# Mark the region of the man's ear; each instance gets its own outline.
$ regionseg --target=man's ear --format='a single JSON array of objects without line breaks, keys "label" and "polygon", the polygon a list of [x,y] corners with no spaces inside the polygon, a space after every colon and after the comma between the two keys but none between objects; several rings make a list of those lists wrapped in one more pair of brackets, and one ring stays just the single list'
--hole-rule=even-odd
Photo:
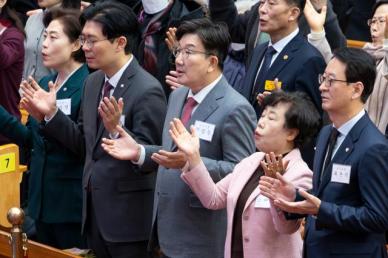
[{"label": "man's ear", "polygon": [[293,21],[297,21],[299,16],[301,15],[301,10],[297,7],[292,7],[290,10],[290,15],[288,19],[288,21],[293,22]]},{"label": "man's ear", "polygon": [[208,68],[207,72],[213,72],[214,70],[218,68],[219,62],[218,57],[214,55],[211,55],[209,56],[210,64]]},{"label": "man's ear", "polygon": [[358,82],[353,83],[352,88],[353,86],[353,90],[351,98],[354,99],[362,98],[361,97],[364,90],[364,86],[362,82],[358,81]]},{"label": "man's ear", "polygon": [[121,36],[116,39],[117,41],[118,50],[121,51],[121,50],[125,50],[125,48],[127,44],[127,38],[123,36]]}]

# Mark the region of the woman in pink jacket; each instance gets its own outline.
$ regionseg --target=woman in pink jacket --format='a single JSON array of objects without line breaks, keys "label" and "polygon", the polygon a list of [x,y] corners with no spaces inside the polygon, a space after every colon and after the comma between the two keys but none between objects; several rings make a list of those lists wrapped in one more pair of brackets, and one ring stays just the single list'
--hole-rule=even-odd
[{"label": "woman in pink jacket", "polygon": [[[298,231],[301,221],[285,219],[283,212],[276,209],[268,199],[260,194],[258,184],[261,174],[272,175],[277,172],[282,172],[286,178],[298,187],[305,189],[310,189],[312,180],[312,173],[306,163],[302,160],[299,148],[310,139],[317,132],[319,125],[319,116],[312,103],[299,93],[276,92],[265,98],[263,102],[263,113],[259,120],[254,134],[256,146],[260,151],[244,159],[235,167],[234,171],[216,184],[212,180],[200,156],[199,150],[200,132],[196,133],[192,126],[191,135],[177,118],[171,124],[170,133],[179,150],[186,154],[188,162],[182,171],[181,177],[190,187],[206,208],[215,210],[227,208],[228,220],[225,247],[225,258],[295,258],[302,257],[302,239]],[[284,163],[281,159],[284,155]]]}]

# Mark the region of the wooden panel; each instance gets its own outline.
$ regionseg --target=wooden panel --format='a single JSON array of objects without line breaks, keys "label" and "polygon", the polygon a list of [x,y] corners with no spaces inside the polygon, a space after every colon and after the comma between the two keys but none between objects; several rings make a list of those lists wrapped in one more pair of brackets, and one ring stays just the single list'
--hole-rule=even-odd
[{"label": "wooden panel", "polygon": [[[80,256],[73,255],[51,247],[32,241],[28,241],[28,257],[31,258],[79,258]],[[11,248],[9,244],[9,234],[5,232],[1,231],[0,232],[0,258],[8,258],[12,257],[11,252]]]},{"label": "wooden panel", "polygon": [[367,42],[362,41],[352,40],[347,40],[347,45],[348,47],[359,48],[363,48],[366,43]]}]

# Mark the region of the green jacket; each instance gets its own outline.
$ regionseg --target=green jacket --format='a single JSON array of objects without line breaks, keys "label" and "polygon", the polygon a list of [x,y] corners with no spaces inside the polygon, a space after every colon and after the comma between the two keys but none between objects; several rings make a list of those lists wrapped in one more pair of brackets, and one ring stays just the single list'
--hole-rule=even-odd
[{"label": "green jacket", "polygon": [[[39,122],[29,116],[26,126],[22,125],[17,119],[0,106],[0,132],[11,139],[17,144],[31,149],[31,158],[29,184],[28,207],[28,214],[33,218],[48,223],[58,223],[81,222],[82,204],[82,174],[84,161],[79,157],[61,145],[54,139],[46,136],[41,132]],[[77,121],[81,99],[82,89],[84,81],[89,74],[87,66],[83,65],[67,80],[57,93],[57,100],[71,99],[71,113],[69,116],[73,121]],[[48,81],[55,81],[57,74],[43,77],[39,83],[41,87],[48,90]]]}]

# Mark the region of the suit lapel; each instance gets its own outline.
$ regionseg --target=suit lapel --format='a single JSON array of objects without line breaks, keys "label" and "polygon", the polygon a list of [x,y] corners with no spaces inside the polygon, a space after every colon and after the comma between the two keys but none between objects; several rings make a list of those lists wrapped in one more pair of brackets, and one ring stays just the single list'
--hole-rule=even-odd
[{"label": "suit lapel", "polygon": [[321,184],[319,185],[318,196],[324,188],[331,180],[332,168],[333,163],[340,164],[344,164],[351,154],[354,148],[354,145],[358,140],[360,136],[362,129],[366,126],[369,119],[365,114],[354,126],[350,131],[342,143],[339,147],[332,160],[326,169],[324,174],[322,178]]},{"label": "suit lapel", "polygon": [[81,89],[79,86],[79,81],[83,78],[85,78],[85,74],[89,73],[88,72],[85,64],[80,67],[75,72],[65,83],[57,93],[57,99],[65,99],[70,98],[73,94]]},{"label": "suit lapel", "polygon": [[[138,64],[134,57],[131,62],[127,68],[122,75],[120,79],[113,92],[113,97],[117,100],[124,95],[126,91],[130,88],[130,79],[135,73]],[[99,141],[102,136],[105,129],[102,119],[99,119],[100,123],[98,127],[97,136],[96,134],[95,144],[94,149],[99,142]],[[102,85],[101,87],[99,92],[103,91],[102,90]],[[98,100],[98,104],[99,102],[101,100]],[[100,97],[100,94],[97,95]]]},{"label": "suit lapel", "polygon": [[314,191],[318,192],[318,190],[320,183],[320,179],[322,171],[323,162],[326,154],[326,147],[329,140],[331,124],[322,129],[321,136],[317,139],[319,139],[316,145],[315,160],[314,159],[313,187]]}]

